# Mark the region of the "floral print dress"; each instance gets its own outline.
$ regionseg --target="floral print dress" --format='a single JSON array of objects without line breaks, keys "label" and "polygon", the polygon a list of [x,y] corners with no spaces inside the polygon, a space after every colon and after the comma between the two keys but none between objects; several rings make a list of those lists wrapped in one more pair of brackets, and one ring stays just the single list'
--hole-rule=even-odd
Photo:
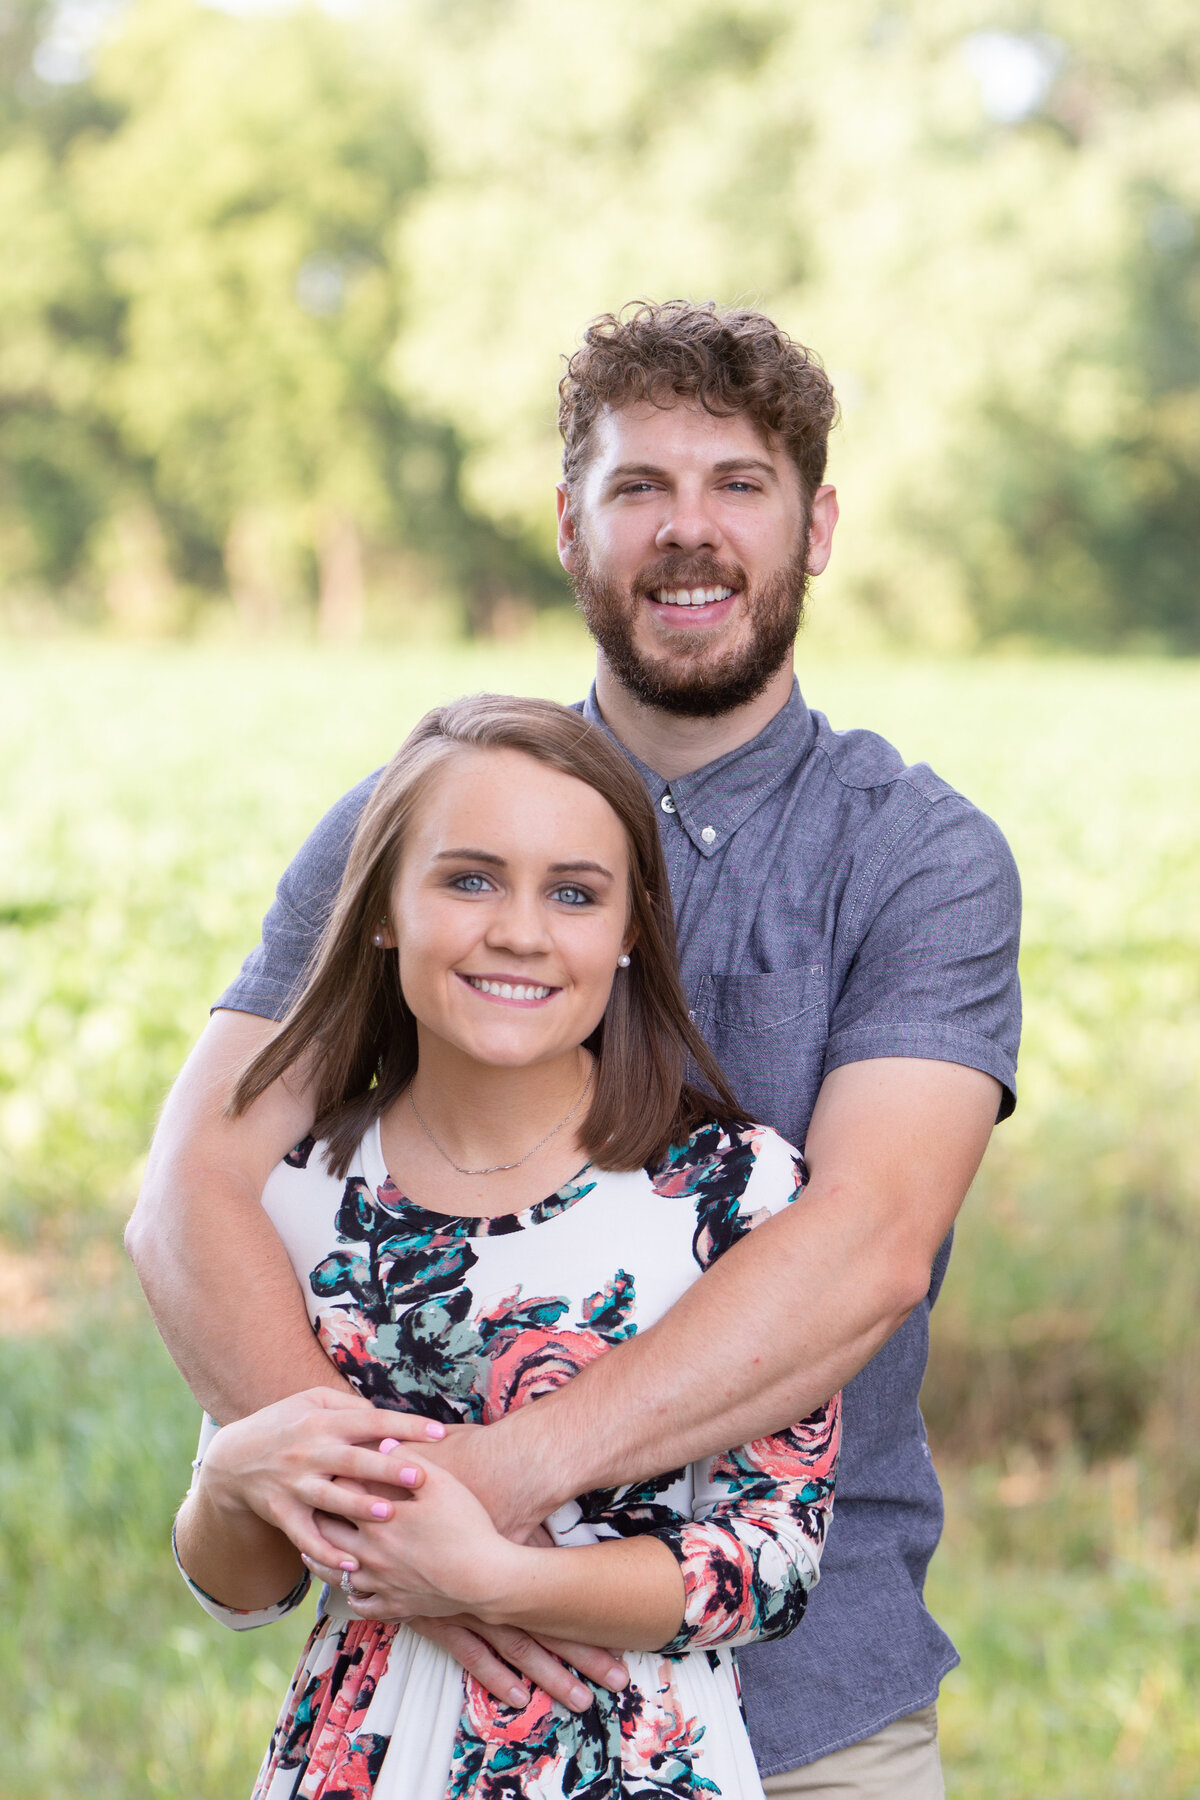
[{"label": "floral print dress", "polygon": [[[338,1590],[329,1590],[292,1681],[254,1790],[254,1800],[553,1800],[755,1800],[763,1794],[741,1712],[734,1646],[783,1635],[799,1624],[817,1569],[832,1502],[841,1413],[837,1397],[794,1429],[629,1487],[588,1493],[555,1513],[547,1525],[562,1546],[652,1532],[673,1550],[683,1573],[687,1609],[678,1635],[657,1653],[629,1652],[630,1684],[618,1695],[597,1687],[591,1709],[575,1715],[535,1690],[524,1710],[506,1707],[409,1626],[350,1618]],[[805,1175],[799,1155],[766,1127],[726,1131],[714,1124],[698,1131],[655,1169],[617,1174],[588,1166],[558,1193],[519,1214],[476,1219],[434,1212],[405,1200],[384,1166],[377,1125],[363,1140],[346,1180],[334,1180],[310,1139],[273,1171],[263,1198],[304,1286],[315,1331],[338,1368],[371,1401],[450,1422],[487,1423],[561,1385],[606,1350],[657,1320],[718,1255],[799,1192]],[[269,1622],[301,1603],[307,1579],[273,1608],[236,1614],[189,1584],[206,1611],[237,1630]],[[216,1428],[206,1421],[200,1455]]]}]

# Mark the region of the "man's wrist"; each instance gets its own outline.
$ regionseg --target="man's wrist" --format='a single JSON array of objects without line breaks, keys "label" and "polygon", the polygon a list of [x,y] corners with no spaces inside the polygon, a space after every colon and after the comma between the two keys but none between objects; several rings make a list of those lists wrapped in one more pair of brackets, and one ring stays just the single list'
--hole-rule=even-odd
[{"label": "man's wrist", "polygon": [[560,1449],[547,1429],[551,1396],[482,1428],[458,1435],[452,1432],[442,1445],[422,1447],[422,1454],[431,1454],[467,1485],[487,1508],[498,1531],[506,1538],[522,1542],[530,1531],[577,1491],[562,1465]]}]

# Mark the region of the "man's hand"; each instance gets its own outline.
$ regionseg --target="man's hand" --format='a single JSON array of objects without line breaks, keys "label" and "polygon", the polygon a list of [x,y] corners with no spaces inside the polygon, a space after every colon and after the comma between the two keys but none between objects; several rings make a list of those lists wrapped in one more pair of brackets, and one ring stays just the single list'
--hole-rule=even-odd
[{"label": "man's hand", "polygon": [[[435,1617],[408,1614],[412,1596],[408,1556],[403,1554],[404,1580],[399,1591],[393,1586],[398,1573],[382,1532],[349,1533],[336,1524],[331,1526],[343,1549],[334,1548],[328,1563],[305,1554],[304,1561],[312,1574],[331,1585],[339,1584],[347,1562],[361,1558],[363,1538],[373,1539],[371,1554],[351,1574],[351,1593],[370,1587],[370,1597],[352,1603],[357,1616],[389,1619],[402,1616],[416,1630],[450,1654],[497,1699],[520,1709],[530,1700],[529,1688],[518,1679],[518,1674],[573,1711],[586,1710],[593,1702],[593,1693],[577,1679],[579,1674],[616,1692],[628,1684],[628,1672],[623,1662],[610,1650],[553,1637],[539,1637],[512,1625],[485,1622],[467,1611]],[[387,1540],[403,1545],[405,1529],[416,1521],[416,1507],[401,1514]],[[525,1541],[540,1547],[553,1547],[551,1535],[539,1524]],[[472,1553],[485,1548],[492,1534],[489,1520],[485,1531],[471,1542]]]},{"label": "man's hand", "polygon": [[530,1689],[516,1678],[517,1673],[572,1711],[585,1711],[595,1702],[592,1692],[578,1680],[578,1676],[617,1692],[629,1684],[626,1665],[608,1650],[551,1637],[539,1638],[513,1626],[486,1624],[468,1614],[438,1619],[412,1618],[409,1624],[459,1662],[488,1692],[505,1704],[521,1709],[529,1702]]}]

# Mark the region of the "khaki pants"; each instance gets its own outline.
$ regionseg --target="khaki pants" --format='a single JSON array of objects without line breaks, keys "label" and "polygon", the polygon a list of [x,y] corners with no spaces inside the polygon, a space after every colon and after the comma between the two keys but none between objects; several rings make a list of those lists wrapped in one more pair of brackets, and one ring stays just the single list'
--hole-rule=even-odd
[{"label": "khaki pants", "polygon": [[792,1800],[792,1796],[818,1800],[944,1800],[944,1788],[938,1751],[936,1705],[931,1705],[894,1722],[872,1736],[793,1771],[767,1778],[763,1784],[769,1800]]}]

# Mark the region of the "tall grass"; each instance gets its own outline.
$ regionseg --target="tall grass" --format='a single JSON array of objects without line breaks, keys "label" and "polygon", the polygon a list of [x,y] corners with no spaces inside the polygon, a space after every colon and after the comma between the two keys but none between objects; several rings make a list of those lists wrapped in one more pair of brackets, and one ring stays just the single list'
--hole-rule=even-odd
[{"label": "tall grass", "polygon": [[[1200,1493],[1200,1374],[1195,1317],[1200,1274],[1200,1153],[1196,1137],[1200,1000],[1200,675],[1192,666],[1119,662],[825,663],[803,670],[807,696],[840,726],[867,722],[939,769],[1001,821],[1024,869],[1026,1026],[1019,1113],[999,1131],[966,1209],[936,1323],[926,1405],[936,1452],[950,1474],[950,1527],[930,1597],[964,1648],[965,1665],[944,1690],[943,1731],[953,1793],[966,1797],[1182,1796],[1196,1791],[1200,1589],[1193,1540]],[[190,1459],[194,1411],[146,1323],[115,1248],[159,1099],[214,998],[251,942],[278,870],[325,805],[392,750],[416,715],[438,699],[479,687],[574,696],[587,681],[587,644],[566,636],[512,647],[350,653],[129,648],[73,642],[0,650],[0,1247],[0,1496],[5,1614],[0,1794],[207,1798],[244,1790],[292,1658],[297,1627],[235,1640],[197,1614],[167,1563],[166,1532]]]}]

